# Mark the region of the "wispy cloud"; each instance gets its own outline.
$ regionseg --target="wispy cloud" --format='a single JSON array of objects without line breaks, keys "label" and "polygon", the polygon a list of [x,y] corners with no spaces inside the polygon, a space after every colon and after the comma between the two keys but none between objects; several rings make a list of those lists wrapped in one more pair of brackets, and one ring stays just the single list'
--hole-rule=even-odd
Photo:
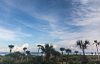
[{"label": "wispy cloud", "polygon": [[21,40],[21,38],[19,37],[31,36],[30,34],[21,33],[20,31],[19,34],[17,30],[17,32],[8,30],[4,28],[0,27],[0,40],[6,40],[15,41],[13,40],[17,41],[15,40]]},{"label": "wispy cloud", "polygon": [[[96,40],[100,41],[100,31],[99,27],[100,23],[100,8],[97,6],[100,6],[100,1],[98,0],[78,0],[70,1],[70,2],[66,0],[58,1],[50,0],[52,1],[44,1],[47,2],[43,5],[42,6],[43,2],[40,3],[35,1],[34,2],[30,2],[24,1],[24,3],[31,3],[29,4],[23,4],[22,6],[21,2],[16,0],[17,1],[4,1],[11,6],[13,9],[13,6],[16,10],[20,11],[33,18],[35,18],[35,20],[31,21],[23,20],[23,19],[19,17],[17,19],[15,16],[14,21],[15,21],[23,24],[28,27],[35,29],[39,31],[47,32],[49,34],[45,34],[48,35],[54,39],[58,39],[62,41],[58,41],[54,43],[57,44],[57,48],[59,48],[61,46],[65,46],[66,48],[71,47],[69,46],[75,45],[75,41],[79,39],[84,39],[82,40],[89,39],[92,43],[94,39],[98,39]],[[20,39],[20,37],[26,36],[31,36],[31,34],[22,33],[20,30],[17,34],[15,31],[11,31],[6,29],[1,28],[1,35],[2,37],[0,37],[2,39],[11,40]],[[3,7],[5,11],[11,12],[15,10],[11,9],[10,10],[6,7],[1,5],[2,9]],[[75,46],[74,46],[70,48],[74,49],[75,48],[76,50]],[[18,4],[15,3],[18,2]],[[11,38],[8,37],[11,36]],[[4,37],[3,35],[5,35]]]}]

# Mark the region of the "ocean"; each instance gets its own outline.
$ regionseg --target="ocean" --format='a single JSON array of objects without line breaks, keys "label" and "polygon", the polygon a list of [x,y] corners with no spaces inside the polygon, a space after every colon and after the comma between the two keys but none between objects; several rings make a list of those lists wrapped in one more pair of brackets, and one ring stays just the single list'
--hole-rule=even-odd
[{"label": "ocean", "polygon": [[[9,54],[9,52],[0,52],[0,55],[4,55]],[[37,55],[37,52],[30,52],[31,55]],[[91,55],[91,52],[85,52],[85,55]],[[82,52],[78,52],[80,53],[76,53],[79,54],[84,54]],[[69,54],[76,54],[73,52],[71,53]],[[95,52],[93,52],[93,55],[95,55]],[[64,54],[68,54],[66,53],[64,52]],[[41,53],[38,54],[41,55]],[[22,51],[21,53],[23,53]],[[13,53],[13,52],[12,51],[12,53]]]}]

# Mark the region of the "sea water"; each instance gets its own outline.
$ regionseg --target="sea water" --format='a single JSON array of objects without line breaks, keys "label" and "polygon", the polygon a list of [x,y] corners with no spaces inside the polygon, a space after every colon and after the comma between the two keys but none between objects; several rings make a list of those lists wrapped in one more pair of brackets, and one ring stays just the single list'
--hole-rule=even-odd
[{"label": "sea water", "polygon": [[[0,52],[0,55],[4,55],[9,54],[9,52]],[[30,52],[31,55],[38,55],[36,54],[39,52]],[[91,52],[85,52],[85,55],[91,55]],[[84,53],[80,52],[78,53],[77,54],[81,54],[82,55]],[[69,53],[71,54],[75,54],[77,53],[71,52],[73,53]],[[95,52],[93,52],[93,55],[95,55]],[[24,52],[20,52],[23,54]],[[68,54],[66,53],[64,52],[64,54]],[[41,53],[38,54],[39,55],[41,55]],[[12,53],[14,53],[13,51]],[[61,52],[60,51],[60,53],[61,53]],[[25,53],[25,54],[26,54],[27,53]]]}]

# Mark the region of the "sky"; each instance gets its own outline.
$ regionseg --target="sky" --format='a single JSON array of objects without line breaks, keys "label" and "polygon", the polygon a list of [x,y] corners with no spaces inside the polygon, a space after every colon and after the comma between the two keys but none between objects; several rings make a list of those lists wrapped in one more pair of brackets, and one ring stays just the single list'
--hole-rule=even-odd
[{"label": "sky", "polygon": [[88,51],[92,52],[96,51],[96,46],[91,44],[96,40],[99,42],[100,40],[100,6],[100,0],[0,0],[0,52],[9,52],[9,48],[8,45],[14,45],[14,47],[12,51],[19,51],[23,52],[23,47],[27,47],[27,50],[29,50],[32,52],[37,52],[37,45],[39,44],[43,45],[47,43],[51,45],[54,45],[54,48],[59,51],[59,48],[63,47],[67,49],[68,48],[70,48],[73,52],[76,51],[76,50],[81,52],[82,50],[78,47],[76,46],[76,42],[77,40],[81,40],[85,41],[86,39],[90,41],[90,45],[88,45],[88,48],[84,51]]}]

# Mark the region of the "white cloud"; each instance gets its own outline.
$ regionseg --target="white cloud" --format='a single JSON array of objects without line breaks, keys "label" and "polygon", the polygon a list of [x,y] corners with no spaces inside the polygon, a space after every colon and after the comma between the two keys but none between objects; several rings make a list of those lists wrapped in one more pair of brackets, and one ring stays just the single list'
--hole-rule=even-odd
[{"label": "white cloud", "polygon": [[20,47],[16,45],[15,47],[14,45],[13,51],[18,51],[22,52],[24,47],[28,48],[30,46],[28,44],[24,44],[24,45]]},{"label": "white cloud", "polygon": [[[20,47],[17,45],[16,44],[12,50],[12,52],[18,51],[22,52],[24,47],[28,48],[29,46],[27,43],[25,44]],[[0,52],[9,52],[11,50],[7,47],[0,47]]]}]

